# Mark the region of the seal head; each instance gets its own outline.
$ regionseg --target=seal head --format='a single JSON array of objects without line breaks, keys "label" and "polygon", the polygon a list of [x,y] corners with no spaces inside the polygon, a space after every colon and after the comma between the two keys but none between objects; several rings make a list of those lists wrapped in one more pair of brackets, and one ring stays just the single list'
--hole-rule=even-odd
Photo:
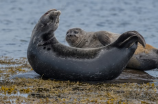
[{"label": "seal head", "polygon": [[66,40],[69,44],[71,46],[79,47],[80,48],[86,44],[86,42],[89,42],[85,40],[84,37],[86,34],[86,32],[83,32],[85,31],[79,28],[72,28],[74,29],[69,29],[71,30],[67,31],[66,36]]}]

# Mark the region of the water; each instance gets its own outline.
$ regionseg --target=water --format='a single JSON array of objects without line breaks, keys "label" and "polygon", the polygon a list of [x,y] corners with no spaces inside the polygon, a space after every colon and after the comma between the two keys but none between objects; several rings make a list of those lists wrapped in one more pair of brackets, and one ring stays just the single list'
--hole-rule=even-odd
[{"label": "water", "polygon": [[27,0],[23,1],[17,0],[0,0],[0,8],[1,6],[0,13],[0,56],[9,56],[15,58],[26,57],[27,49],[31,34],[33,28],[42,14],[48,10],[54,8],[61,10],[62,13],[60,17],[60,22],[59,27],[55,33],[57,38],[61,43],[66,44],[65,37],[66,31],[71,28],[79,27],[87,31],[94,31],[105,30],[117,33],[121,33],[125,32],[129,30],[135,30],[141,33],[145,38],[146,42],[158,48],[158,18],[157,20],[158,14],[158,0],[133,0],[129,1],[125,0],[80,0],[76,1],[72,0]]}]

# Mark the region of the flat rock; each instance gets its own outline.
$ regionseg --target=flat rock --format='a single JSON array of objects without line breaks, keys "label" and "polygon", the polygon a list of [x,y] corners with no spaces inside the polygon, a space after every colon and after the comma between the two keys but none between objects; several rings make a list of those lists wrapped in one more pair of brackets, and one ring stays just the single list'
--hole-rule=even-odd
[{"label": "flat rock", "polygon": [[[91,83],[91,82],[94,83],[102,82],[113,83],[143,83],[152,82],[157,78],[153,76],[152,76],[147,73],[143,71],[141,71],[130,69],[126,69],[128,70],[124,70],[121,74],[120,76],[113,80],[105,81],[87,81]],[[37,79],[42,78],[41,76],[34,71],[30,71],[28,72],[16,75],[14,75],[11,77],[10,78],[10,79],[21,78],[30,78],[35,79],[35,78]]]},{"label": "flat rock", "polygon": [[120,76],[110,82],[114,82],[127,83],[131,83],[129,82],[134,83],[140,83],[153,82],[156,78],[157,77],[152,76],[147,73],[143,71],[140,71],[131,69],[127,69],[123,71]]},{"label": "flat rock", "polygon": [[41,78],[41,76],[34,71],[30,71],[28,72],[19,74],[11,76],[9,79],[23,78],[31,78],[32,79],[37,78]]}]

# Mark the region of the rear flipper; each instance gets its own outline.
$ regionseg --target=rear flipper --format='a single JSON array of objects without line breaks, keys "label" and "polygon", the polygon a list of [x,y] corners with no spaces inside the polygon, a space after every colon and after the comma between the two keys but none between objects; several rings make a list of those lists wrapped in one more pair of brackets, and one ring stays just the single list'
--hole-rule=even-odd
[{"label": "rear flipper", "polygon": [[121,47],[125,48],[128,48],[132,46],[134,44],[138,42],[139,42],[144,48],[146,44],[144,38],[136,31],[129,31],[124,33],[115,41],[115,42],[109,45],[110,46],[115,46],[119,48],[123,48]]},{"label": "rear flipper", "polygon": [[158,50],[157,49],[153,49],[148,53],[143,53],[143,52],[139,54],[134,54],[132,58],[130,60],[127,66],[129,68],[135,69],[142,70],[142,71],[149,70],[153,69],[158,68]]}]

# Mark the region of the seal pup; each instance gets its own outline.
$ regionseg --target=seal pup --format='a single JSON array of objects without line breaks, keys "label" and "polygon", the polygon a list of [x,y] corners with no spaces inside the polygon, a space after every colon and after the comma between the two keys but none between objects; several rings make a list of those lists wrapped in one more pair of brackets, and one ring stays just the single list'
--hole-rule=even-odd
[{"label": "seal pup", "polygon": [[[80,28],[71,28],[73,29],[69,29],[66,34],[66,40],[70,46],[74,47],[83,48],[95,48],[105,46],[114,42],[121,35],[119,34],[118,34],[106,31],[88,32],[85,31]],[[148,44],[147,43],[145,48],[138,44],[138,47],[133,56],[130,60],[127,66],[129,68],[140,70],[145,71],[143,70],[148,70],[156,68],[158,68],[158,49]]]},{"label": "seal pup", "polygon": [[45,13],[39,20],[32,32],[32,36],[27,50],[27,56],[28,60],[34,71],[44,77],[52,78],[56,79],[65,80],[75,80],[94,81],[107,80],[111,80],[119,76],[123,70],[134,53],[137,47],[137,43],[139,42],[144,46],[145,46],[145,42],[143,38],[144,37],[141,37],[139,33],[131,31],[126,32],[121,35],[115,42],[107,46],[99,48],[84,49],[80,48],[69,47],[58,42],[54,35],[54,32],[57,28],[59,23],[59,19],[60,11],[56,10],[57,9],[52,9]]}]

